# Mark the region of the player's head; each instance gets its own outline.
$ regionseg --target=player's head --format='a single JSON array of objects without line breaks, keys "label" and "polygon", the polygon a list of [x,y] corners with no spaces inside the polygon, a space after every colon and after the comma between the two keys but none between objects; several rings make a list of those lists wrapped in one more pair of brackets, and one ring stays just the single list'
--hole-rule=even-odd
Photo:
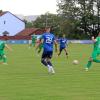
[{"label": "player's head", "polygon": [[100,36],[100,32],[99,30],[98,36]]},{"label": "player's head", "polygon": [[51,29],[50,27],[47,27],[46,26],[45,31],[49,33]]},{"label": "player's head", "polygon": [[64,33],[62,36],[64,39],[66,37]]}]

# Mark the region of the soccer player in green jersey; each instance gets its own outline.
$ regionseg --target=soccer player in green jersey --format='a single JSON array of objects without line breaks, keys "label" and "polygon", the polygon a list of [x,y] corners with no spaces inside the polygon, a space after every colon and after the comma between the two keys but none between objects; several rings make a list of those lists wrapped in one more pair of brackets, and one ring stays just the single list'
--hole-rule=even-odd
[{"label": "soccer player in green jersey", "polygon": [[90,67],[91,67],[92,63],[93,62],[100,63],[100,60],[97,59],[97,56],[100,55],[100,31],[98,35],[95,39],[93,35],[92,40],[94,43],[94,47],[91,57],[90,57],[88,62],[86,66],[86,70],[87,72]]},{"label": "soccer player in green jersey", "polygon": [[31,46],[35,47],[36,42],[37,38],[36,34],[35,36],[34,34],[31,39],[30,48]]},{"label": "soccer player in green jersey", "polygon": [[43,47],[43,43],[41,43],[42,37],[41,39],[41,35],[37,41],[38,48],[37,45],[36,47],[36,51],[38,49],[37,53],[38,51],[38,54],[42,51]]},{"label": "soccer player in green jersey", "polygon": [[38,48],[38,55],[42,50],[43,46],[43,42],[42,44],[41,42]]},{"label": "soccer player in green jersey", "polygon": [[3,61],[3,64],[7,64],[7,58],[5,54],[5,50],[4,52],[5,47],[11,51],[13,50],[3,41],[0,41],[0,61]]}]

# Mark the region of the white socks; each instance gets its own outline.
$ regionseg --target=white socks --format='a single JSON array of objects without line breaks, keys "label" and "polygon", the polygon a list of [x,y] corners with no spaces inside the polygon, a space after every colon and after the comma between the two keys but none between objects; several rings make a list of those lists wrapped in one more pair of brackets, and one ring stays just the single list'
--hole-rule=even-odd
[{"label": "white socks", "polygon": [[48,65],[48,71],[49,73],[53,73],[54,75],[55,72],[52,66]]}]

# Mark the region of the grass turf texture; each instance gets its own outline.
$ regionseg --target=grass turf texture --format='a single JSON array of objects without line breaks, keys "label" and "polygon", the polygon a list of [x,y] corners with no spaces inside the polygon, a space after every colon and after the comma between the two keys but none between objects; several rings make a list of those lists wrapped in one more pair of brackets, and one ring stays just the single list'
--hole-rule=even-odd
[{"label": "grass turf texture", "polygon": [[[88,71],[90,72],[85,72],[84,67],[85,66],[90,55],[92,51],[92,45],[76,44],[70,44],[68,49],[69,51],[69,58],[67,59],[63,51],[62,55],[58,58],[55,53],[52,60],[56,73],[55,75],[51,75],[47,73],[47,69],[40,63],[40,56],[37,56],[36,53],[33,48],[29,49],[27,45],[12,45],[13,51],[14,52],[10,52],[7,49],[6,54],[8,58],[8,65],[1,65],[0,63],[0,100],[99,100],[100,98],[100,64],[93,63],[93,67]],[[79,64],[77,65],[73,65],[72,62],[75,59],[79,60]]]}]

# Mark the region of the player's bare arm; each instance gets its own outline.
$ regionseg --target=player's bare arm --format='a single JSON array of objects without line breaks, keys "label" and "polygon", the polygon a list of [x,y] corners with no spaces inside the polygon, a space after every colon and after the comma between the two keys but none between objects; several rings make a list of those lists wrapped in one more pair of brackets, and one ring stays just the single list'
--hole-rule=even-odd
[{"label": "player's bare arm", "polygon": [[54,41],[55,47],[55,52],[59,51],[58,50],[58,44],[56,40]]},{"label": "player's bare arm", "polygon": [[43,39],[39,39],[38,41],[40,42],[37,42],[36,46],[36,50],[40,45],[41,44],[43,43]]},{"label": "player's bare arm", "polygon": [[6,43],[5,46],[9,51],[12,51],[12,47],[11,49]]}]

